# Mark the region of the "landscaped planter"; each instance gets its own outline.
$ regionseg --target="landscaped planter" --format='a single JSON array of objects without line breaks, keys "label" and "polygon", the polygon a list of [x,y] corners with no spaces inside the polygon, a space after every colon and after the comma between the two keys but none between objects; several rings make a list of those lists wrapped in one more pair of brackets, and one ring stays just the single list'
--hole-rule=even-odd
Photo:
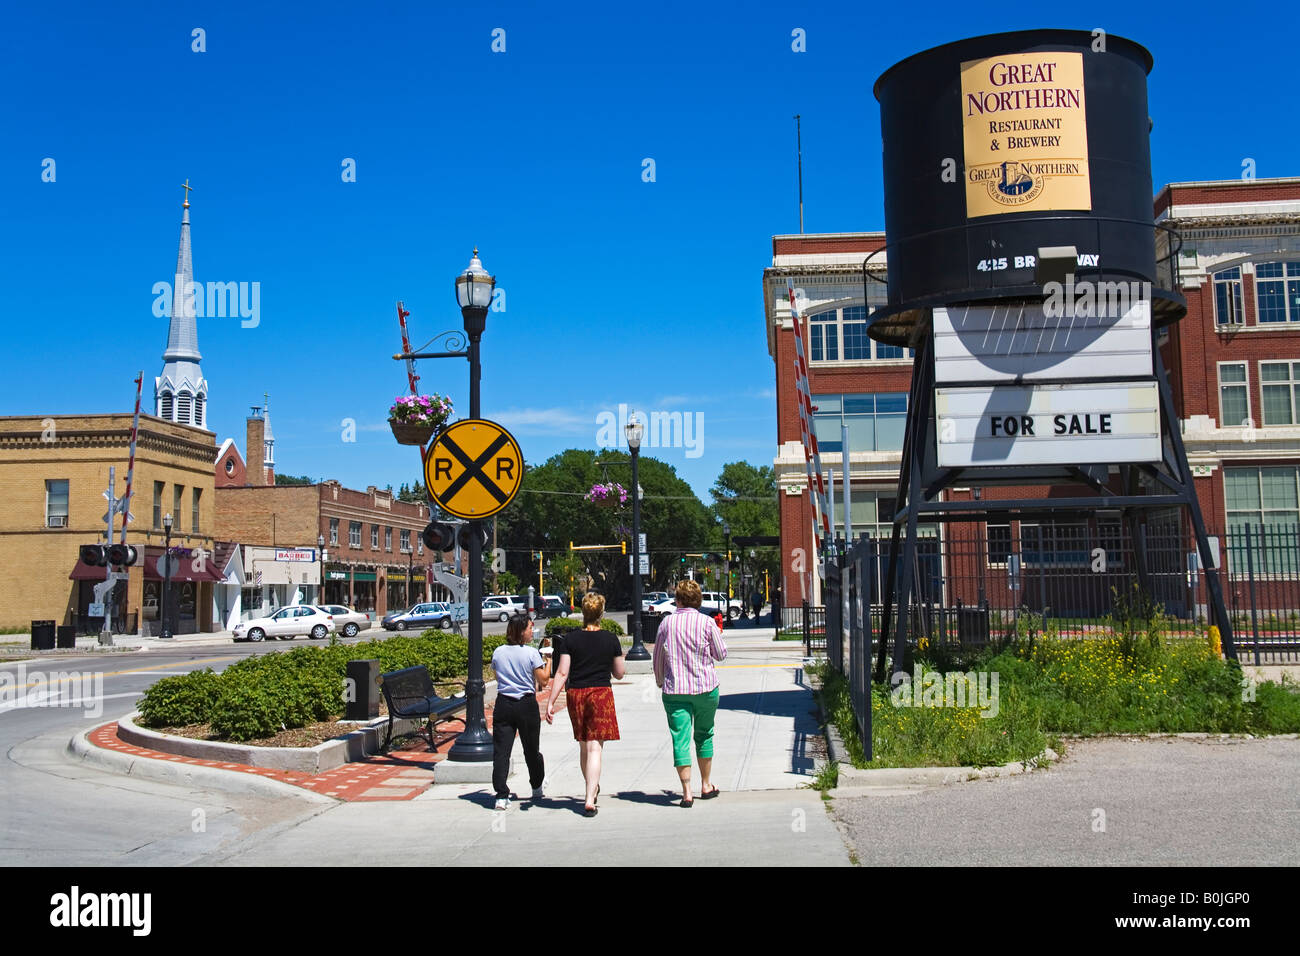
[{"label": "landscaped planter", "polygon": [[424,446],[429,442],[440,427],[431,423],[413,422],[400,422],[390,418],[389,425],[396,440],[399,444]]}]

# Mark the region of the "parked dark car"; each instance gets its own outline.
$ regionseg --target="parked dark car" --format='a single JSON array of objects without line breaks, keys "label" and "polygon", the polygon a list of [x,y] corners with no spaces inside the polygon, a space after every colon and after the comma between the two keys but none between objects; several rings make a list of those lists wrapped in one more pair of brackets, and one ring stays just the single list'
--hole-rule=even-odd
[{"label": "parked dark car", "polygon": [[566,601],[556,597],[549,597],[543,596],[541,605],[537,611],[537,617],[544,619],[569,616],[571,609]]}]

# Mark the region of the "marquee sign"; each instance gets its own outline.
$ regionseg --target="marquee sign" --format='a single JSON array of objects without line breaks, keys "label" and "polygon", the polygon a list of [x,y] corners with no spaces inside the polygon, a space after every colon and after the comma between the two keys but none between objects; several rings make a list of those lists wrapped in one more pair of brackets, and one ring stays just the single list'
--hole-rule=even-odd
[{"label": "marquee sign", "polygon": [[1061,51],[1008,54],[961,63],[962,118],[968,218],[1010,213],[1055,210],[1091,211],[1091,199],[1082,53]]},{"label": "marquee sign", "polygon": [[1130,301],[1126,289],[1122,295],[1108,296],[1104,307],[1082,314],[1054,315],[1041,304],[1016,302],[997,305],[951,305],[933,310],[936,383],[1014,382],[1098,378],[1150,377],[1153,373],[1151,350],[1151,303],[1149,297]]},{"label": "marquee sign", "polygon": [[315,549],[276,549],[274,559],[275,561],[286,562],[299,562],[314,563],[316,559],[316,553]]},{"label": "marquee sign", "polygon": [[936,388],[937,465],[944,468],[1021,465],[1076,465],[1096,462],[1127,463],[1160,461],[1162,453],[1158,390],[1155,381],[1130,383],[1080,383],[1015,386]]}]

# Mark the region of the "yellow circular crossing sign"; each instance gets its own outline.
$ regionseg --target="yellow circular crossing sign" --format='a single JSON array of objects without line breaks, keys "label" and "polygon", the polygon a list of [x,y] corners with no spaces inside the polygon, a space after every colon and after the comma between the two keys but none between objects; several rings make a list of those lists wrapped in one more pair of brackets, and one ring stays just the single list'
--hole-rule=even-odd
[{"label": "yellow circular crossing sign", "polygon": [[430,446],[424,457],[425,483],[430,495],[443,510],[454,516],[471,520],[489,517],[506,507],[517,493],[522,480],[523,456],[516,439],[502,426],[489,420],[465,419],[452,424]]}]

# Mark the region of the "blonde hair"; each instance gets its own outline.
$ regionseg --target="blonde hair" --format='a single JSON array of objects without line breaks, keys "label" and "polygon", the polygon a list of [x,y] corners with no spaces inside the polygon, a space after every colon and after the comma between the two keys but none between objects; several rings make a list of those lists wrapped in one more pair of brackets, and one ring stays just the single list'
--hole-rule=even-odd
[{"label": "blonde hair", "polygon": [[605,606],[605,600],[603,596],[594,592],[587,592],[584,596],[581,603],[584,625],[597,624],[602,618]]},{"label": "blonde hair", "polygon": [[677,603],[681,606],[699,609],[702,602],[702,592],[698,583],[694,580],[686,579],[678,582],[675,591]]}]

